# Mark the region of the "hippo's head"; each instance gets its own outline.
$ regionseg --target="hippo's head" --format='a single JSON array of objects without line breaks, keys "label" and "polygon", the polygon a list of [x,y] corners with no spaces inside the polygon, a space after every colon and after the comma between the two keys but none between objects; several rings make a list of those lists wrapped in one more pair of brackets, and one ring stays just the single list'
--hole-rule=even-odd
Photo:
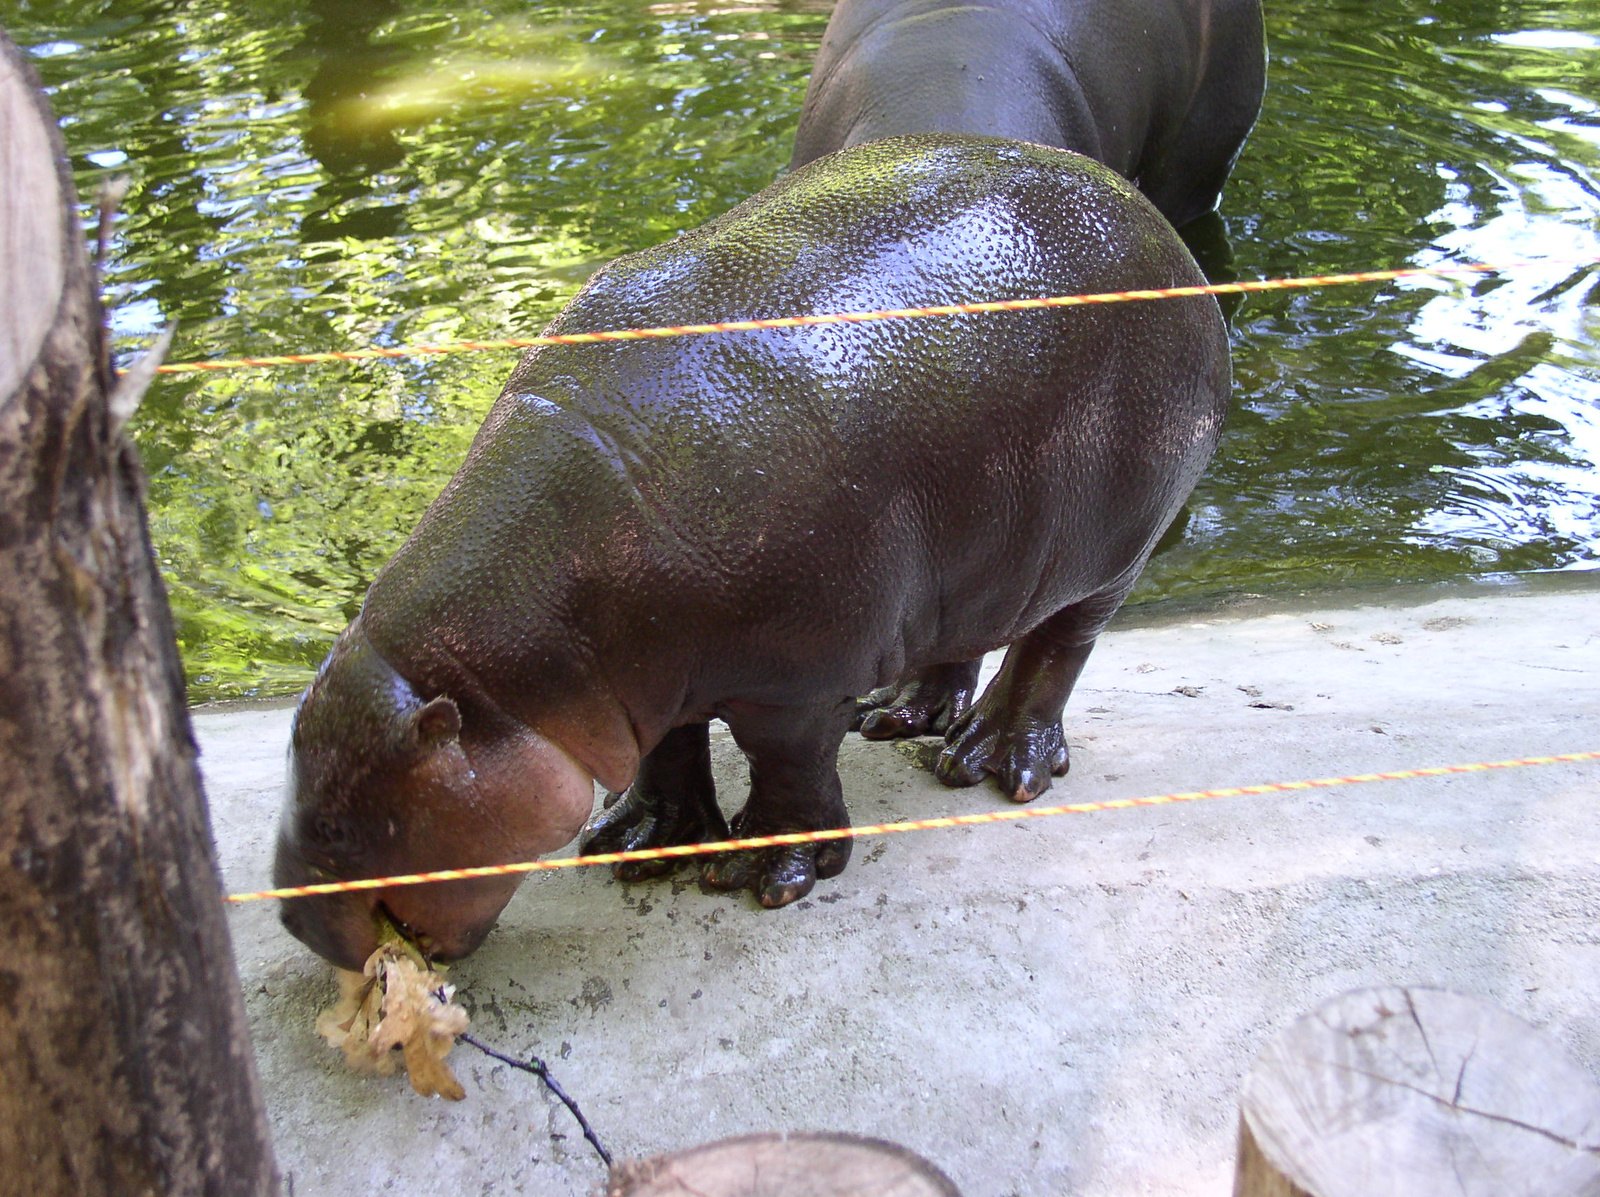
[{"label": "hippo's head", "polygon": [[[357,623],[344,633],[300,703],[292,731],[286,799],[273,871],[279,887],[529,860],[567,844],[580,831],[592,808],[592,776],[555,743],[498,713],[475,719],[448,696],[421,697],[366,640]],[[377,945],[380,912],[386,915],[432,959],[458,959],[479,945],[522,878],[516,875],[285,899],[280,916],[288,931],[341,968],[359,969]]]}]

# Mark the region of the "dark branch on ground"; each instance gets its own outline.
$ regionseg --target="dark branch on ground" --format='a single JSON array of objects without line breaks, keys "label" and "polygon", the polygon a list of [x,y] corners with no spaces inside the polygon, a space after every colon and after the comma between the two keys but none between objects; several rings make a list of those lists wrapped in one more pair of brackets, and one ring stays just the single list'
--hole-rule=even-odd
[{"label": "dark branch on ground", "polygon": [[539,1057],[530,1055],[528,1062],[511,1057],[489,1047],[471,1035],[464,1033],[458,1037],[461,1041],[471,1045],[493,1058],[508,1065],[536,1075],[543,1083],[572,1113],[587,1139],[605,1164],[609,1167],[613,1165],[613,1157],[603,1145],[574,1100],[568,1096],[550,1074],[547,1065]]}]

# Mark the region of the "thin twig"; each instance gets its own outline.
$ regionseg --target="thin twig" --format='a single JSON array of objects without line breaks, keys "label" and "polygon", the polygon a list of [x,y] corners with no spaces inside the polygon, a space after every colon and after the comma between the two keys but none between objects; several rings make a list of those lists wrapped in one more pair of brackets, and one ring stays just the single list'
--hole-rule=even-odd
[{"label": "thin twig", "polygon": [[604,1163],[609,1167],[613,1165],[613,1157],[603,1145],[574,1100],[568,1096],[550,1074],[545,1062],[537,1056],[529,1056],[529,1062],[525,1062],[492,1049],[471,1035],[464,1033],[459,1036],[460,1040],[473,1046],[493,1058],[511,1066],[536,1075],[551,1092],[566,1106],[576,1119],[584,1134]]},{"label": "thin twig", "polygon": [[111,242],[113,238],[115,217],[122,201],[126,196],[131,185],[131,179],[125,175],[119,175],[103,180],[98,197],[98,219],[94,263],[102,282],[104,277]]},{"label": "thin twig", "polygon": [[[124,174],[102,179],[97,200],[98,215],[93,263],[95,293],[102,300],[117,212],[131,185],[131,178]],[[119,377],[112,360],[112,338],[110,330],[105,324],[105,313],[102,307],[101,316],[99,365],[104,392],[113,394]],[[151,358],[148,365],[152,379],[166,352],[163,346],[161,357]],[[147,379],[143,386],[135,388],[140,396],[149,384]]]}]

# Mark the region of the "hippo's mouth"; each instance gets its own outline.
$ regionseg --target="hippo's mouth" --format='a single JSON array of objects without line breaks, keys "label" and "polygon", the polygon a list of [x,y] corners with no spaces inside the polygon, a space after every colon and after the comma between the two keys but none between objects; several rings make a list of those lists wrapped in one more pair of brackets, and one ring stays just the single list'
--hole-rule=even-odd
[{"label": "hippo's mouth", "polygon": [[467,956],[478,947],[491,930],[522,877],[503,877],[456,879],[432,885],[396,887],[371,896],[369,910],[374,938],[386,937],[386,927],[404,938],[431,963],[448,964]]},{"label": "hippo's mouth", "polygon": [[379,922],[380,934],[385,921],[405,940],[414,946],[430,963],[434,962],[436,945],[432,936],[415,928],[396,915],[387,902],[380,900],[375,905],[374,913]]}]

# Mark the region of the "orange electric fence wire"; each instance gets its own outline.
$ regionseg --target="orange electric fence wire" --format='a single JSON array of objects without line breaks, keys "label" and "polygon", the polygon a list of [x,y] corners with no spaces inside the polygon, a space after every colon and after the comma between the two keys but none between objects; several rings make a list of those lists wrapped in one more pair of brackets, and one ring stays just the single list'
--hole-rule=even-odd
[{"label": "orange electric fence wire", "polygon": [[1546,259],[1497,264],[1461,264],[1165,288],[919,307],[731,321],[717,323],[614,330],[485,341],[466,341],[398,347],[172,363],[156,367],[159,373],[193,373],[243,368],[440,355],[482,350],[652,339],[822,325],[1062,307],[1387,281],[1416,277],[1504,273],[1531,266],[1586,266],[1600,264],[1600,258]]},{"label": "orange electric fence wire", "polygon": [[1600,760],[1600,750],[1477,763],[1412,769],[1073,804],[1015,808],[963,815],[637,850],[292,887],[229,895],[226,901],[237,903],[275,898],[286,898],[629,862],[682,857],[880,835],[1169,804],[1217,798],[1324,788],[1379,781],[1400,780],[1531,766]]}]

